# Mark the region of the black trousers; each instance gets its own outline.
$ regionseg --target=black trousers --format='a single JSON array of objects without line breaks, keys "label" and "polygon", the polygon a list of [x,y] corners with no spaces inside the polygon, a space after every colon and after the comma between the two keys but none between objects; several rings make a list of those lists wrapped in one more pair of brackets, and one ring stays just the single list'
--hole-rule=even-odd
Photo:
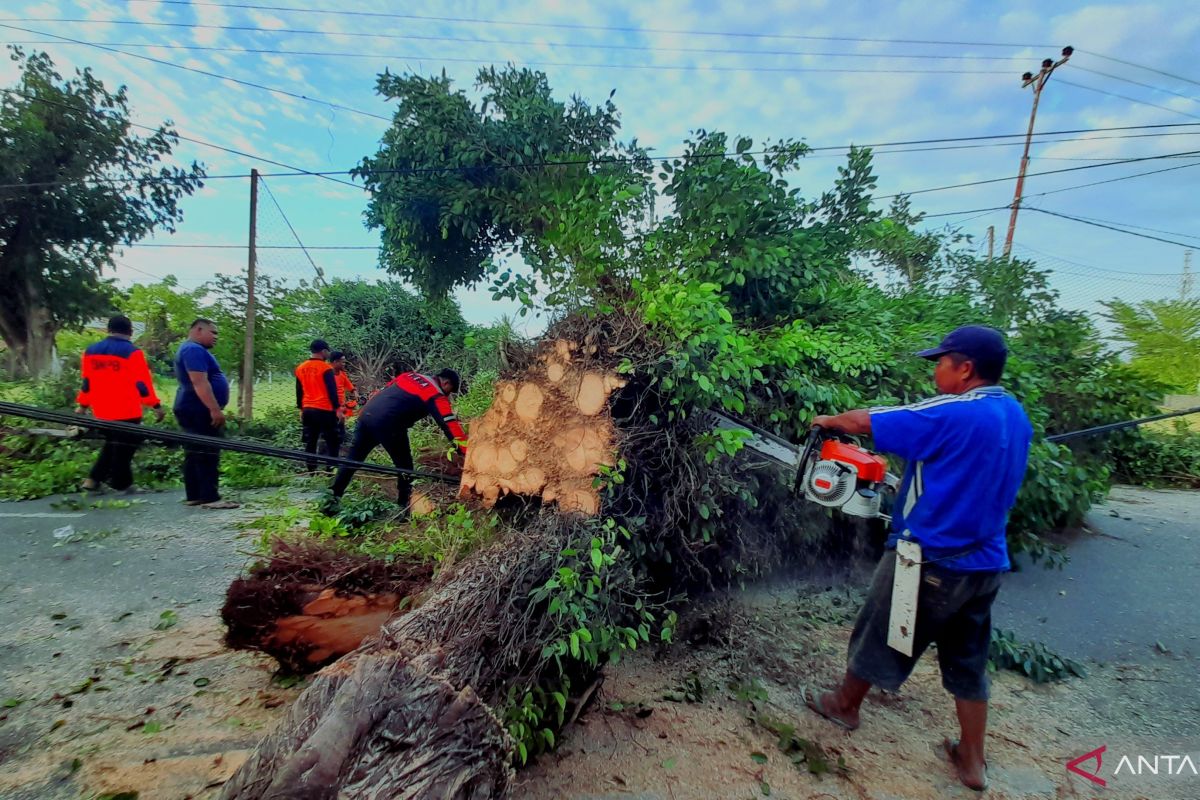
[{"label": "black trousers", "polygon": [[[396,467],[412,470],[413,461],[409,443],[407,428],[390,426],[385,420],[379,421],[372,420],[368,414],[359,418],[348,459],[362,461],[378,446],[382,445]],[[355,472],[353,468],[340,468],[331,489],[333,494],[338,497],[342,496]],[[406,508],[411,498],[411,478],[407,476],[397,476],[398,504]]]},{"label": "black trousers", "polygon": [[[186,499],[198,503],[207,503],[219,500],[219,468],[220,452],[218,448],[199,445],[185,445],[183,469]],[[218,438],[223,436],[223,428],[217,428],[212,424],[210,413],[204,409],[197,412],[176,409],[174,413],[181,428],[187,433]]]},{"label": "black trousers", "polygon": [[[130,488],[133,484],[132,460],[141,438],[122,432],[110,432],[105,435],[105,441],[89,474],[90,479],[97,484],[106,483],[113,489],[120,491]],[[117,421],[140,425],[143,420],[139,417],[134,419],[126,419]]]},{"label": "black trousers", "polygon": [[[335,412],[309,408],[304,408],[301,413],[302,436],[305,452],[317,454],[320,440],[324,438],[325,448],[322,454],[337,457],[339,453],[341,437],[339,431],[339,421]],[[306,466],[309,471],[316,471],[319,462],[314,461],[307,461]]]}]

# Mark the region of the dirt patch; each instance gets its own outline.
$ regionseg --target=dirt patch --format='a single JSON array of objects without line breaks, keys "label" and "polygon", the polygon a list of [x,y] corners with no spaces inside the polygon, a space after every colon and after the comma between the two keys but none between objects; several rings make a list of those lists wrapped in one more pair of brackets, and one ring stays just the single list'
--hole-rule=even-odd
[{"label": "dirt patch", "polygon": [[221,615],[228,628],[224,641],[232,648],[258,650],[273,656],[283,668],[305,675],[353,650],[368,636],[376,632],[403,603],[407,607],[432,578],[432,565],[426,562],[397,560],[389,562],[343,551],[315,542],[274,542],[272,555],[230,585]]},{"label": "dirt patch", "polygon": [[222,627],[215,618],[198,619],[136,641],[127,641],[111,659],[99,662],[76,684],[48,687],[35,674],[4,689],[30,700],[3,712],[0,729],[0,796],[11,800],[91,797],[105,793],[138,792],[141,798],[172,800],[211,798],[300,691],[300,683],[274,680],[275,663],[266,656],[221,648]]},{"label": "dirt patch", "polygon": [[577,354],[578,346],[565,340],[550,341],[540,348],[538,358],[520,381],[498,381],[492,407],[471,427],[471,442],[463,472],[461,493],[481,497],[486,506],[493,506],[500,497],[510,494],[539,497],[545,503],[557,503],[561,510],[595,514],[599,507],[599,496],[591,483],[601,465],[611,465],[614,460],[614,430],[606,411],[610,394],[625,383],[618,376],[586,368]]},{"label": "dirt patch", "polygon": [[[893,800],[936,800],[983,797],[993,800],[1092,797],[1088,783],[1065,772],[1064,762],[1103,743],[1138,733],[1152,734],[1151,717],[1177,733],[1168,689],[1141,668],[1094,667],[1089,679],[1039,686],[1009,672],[995,675],[988,744],[992,788],[982,796],[958,785],[940,747],[943,737],[958,733],[952,701],[942,688],[935,658],[927,654],[900,693],[871,692],[864,707],[862,729],[845,732],[805,710],[802,689],[830,686],[841,676],[851,623],[859,602],[856,591],[787,582],[752,589],[725,602],[712,602],[697,610],[680,646],[656,654],[643,652],[607,672],[596,702],[567,733],[562,748],[519,774],[515,795],[528,799],[622,797],[688,799],[764,797]],[[777,732],[781,725],[812,749],[810,761],[782,751]],[[1183,797],[1158,791],[1127,791],[1109,786],[1105,797]]]}]

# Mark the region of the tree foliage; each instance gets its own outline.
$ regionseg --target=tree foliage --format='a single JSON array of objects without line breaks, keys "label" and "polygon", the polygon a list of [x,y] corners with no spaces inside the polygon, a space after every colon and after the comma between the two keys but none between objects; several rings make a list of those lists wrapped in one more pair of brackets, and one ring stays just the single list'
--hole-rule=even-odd
[{"label": "tree foliage", "polygon": [[202,310],[204,289],[186,290],[179,286],[177,278],[168,274],[163,280],[150,284],[133,284],[120,304],[121,312],[142,323],[146,327],[136,341],[159,374],[169,374],[172,370],[172,364],[175,350],[185,337],[191,322],[205,314]]},{"label": "tree foliage", "polygon": [[201,186],[203,171],[196,163],[185,169],[166,164],[178,139],[167,123],[146,137],[131,134],[129,105],[124,86],[112,93],[86,69],[64,80],[45,53],[26,54],[14,47],[11,55],[22,71],[16,85],[0,98],[0,133],[4,140],[4,157],[0,166],[0,234],[0,279],[6,290],[0,297],[0,330],[20,372],[39,374],[49,366],[55,332],[64,327],[76,326],[113,308],[113,283],[102,276],[117,246],[134,242],[157,229],[172,230],[183,215],[177,201]]},{"label": "tree foliage", "polygon": [[376,388],[401,371],[436,368],[462,352],[470,327],[465,321],[458,306],[450,299],[427,301],[407,289],[397,281],[370,283],[335,280],[321,291],[317,317],[335,347],[348,353],[352,373],[363,390]]},{"label": "tree foliage", "polygon": [[1117,328],[1115,340],[1127,348],[1134,369],[1152,379],[1163,383],[1179,393],[1194,393],[1200,390],[1200,299],[1175,299],[1143,302],[1135,304],[1120,300],[1113,300],[1105,303],[1108,318]]},{"label": "tree foliage", "polygon": [[[368,226],[382,230],[381,266],[435,298],[456,287],[474,285],[497,272],[495,260],[518,253],[545,277],[622,245],[621,214],[613,211],[635,207],[645,196],[647,161],[634,143],[626,147],[617,142],[618,116],[611,99],[595,107],[576,97],[566,102],[555,100],[544,74],[526,69],[490,67],[479,71],[476,86],[482,97],[474,103],[445,76],[426,78],[385,73],[378,78],[377,93],[398,102],[393,124],[384,135],[376,155],[364,159],[355,172],[373,194],[365,216]],[[518,280],[510,270],[500,274],[500,291],[528,298],[539,286]],[[572,280],[550,280],[549,293],[567,292],[589,282],[589,275],[575,274]]]}]

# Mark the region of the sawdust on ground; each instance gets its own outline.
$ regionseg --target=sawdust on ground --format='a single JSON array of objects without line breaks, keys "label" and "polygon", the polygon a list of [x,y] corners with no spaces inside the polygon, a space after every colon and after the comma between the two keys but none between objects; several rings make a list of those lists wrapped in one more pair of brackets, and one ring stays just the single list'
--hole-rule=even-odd
[{"label": "sawdust on ground", "polygon": [[[569,733],[562,747],[519,774],[515,796],[530,800],[624,798],[676,800],[759,797],[893,800],[1091,798],[1095,795],[1087,781],[1067,773],[1065,763],[1104,742],[1138,732],[1149,736],[1178,716],[1170,693],[1148,667],[1094,666],[1088,679],[1039,686],[1012,672],[994,675],[988,743],[991,789],[981,794],[961,787],[946,760],[941,742],[958,731],[952,700],[942,689],[935,658],[928,654],[899,694],[871,691],[858,732],[846,732],[812,714],[804,706],[803,689],[830,687],[840,678],[853,617],[860,603],[857,591],[783,581],[709,604],[697,643],[658,653],[643,652],[610,670],[593,704]],[[831,772],[813,775],[806,764],[797,765],[777,747],[778,738],[753,717],[794,726],[794,736],[819,746]],[[1103,797],[1166,799],[1176,794],[1125,792],[1110,786]],[[846,773],[837,775],[838,758],[844,759]]]},{"label": "sawdust on ground", "polygon": [[275,661],[265,656],[228,650],[221,645],[224,631],[217,618],[209,617],[188,622],[129,643],[109,661],[98,662],[78,685],[47,687],[35,672],[5,688],[7,693],[36,699],[4,711],[5,750],[0,778],[0,796],[12,800],[86,797],[135,791],[141,800],[197,800],[213,796],[302,688],[274,680]]}]

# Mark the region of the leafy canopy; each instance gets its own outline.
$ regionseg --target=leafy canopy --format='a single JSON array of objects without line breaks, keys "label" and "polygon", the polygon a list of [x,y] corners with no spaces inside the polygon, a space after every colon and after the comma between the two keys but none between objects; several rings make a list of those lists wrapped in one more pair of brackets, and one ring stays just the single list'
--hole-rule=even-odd
[{"label": "leafy canopy", "polygon": [[86,69],[64,80],[45,53],[27,55],[15,46],[10,53],[21,69],[17,84],[0,98],[0,135],[5,145],[0,164],[0,232],[0,281],[7,289],[0,296],[0,333],[25,371],[37,373],[47,368],[54,333],[61,328],[77,325],[112,308],[112,283],[102,277],[117,245],[130,244],[157,229],[172,230],[182,216],[178,201],[201,186],[203,171],[195,162],[187,169],[167,164],[178,138],[167,123],[145,137],[132,134],[129,105],[124,86],[112,93]]},{"label": "leafy canopy", "polygon": [[[382,230],[381,264],[388,272],[410,281],[430,297],[442,297],[455,287],[475,285],[493,272],[493,259],[518,254],[547,274],[620,243],[619,218],[606,215],[615,206],[632,206],[643,196],[647,163],[635,143],[626,147],[617,142],[618,118],[612,99],[594,107],[576,96],[565,102],[554,99],[544,74],[526,69],[490,67],[479,71],[476,88],[482,97],[475,103],[446,77],[400,76],[385,72],[378,78],[377,93],[397,102],[393,125],[385,132],[376,155],[365,158],[355,171],[372,194],[365,217],[369,227]],[[501,275],[503,288],[514,296],[529,297],[537,285],[516,281],[511,271]],[[569,282],[553,281],[550,293],[570,289]],[[587,228],[579,230],[580,220],[588,220]]]}]

